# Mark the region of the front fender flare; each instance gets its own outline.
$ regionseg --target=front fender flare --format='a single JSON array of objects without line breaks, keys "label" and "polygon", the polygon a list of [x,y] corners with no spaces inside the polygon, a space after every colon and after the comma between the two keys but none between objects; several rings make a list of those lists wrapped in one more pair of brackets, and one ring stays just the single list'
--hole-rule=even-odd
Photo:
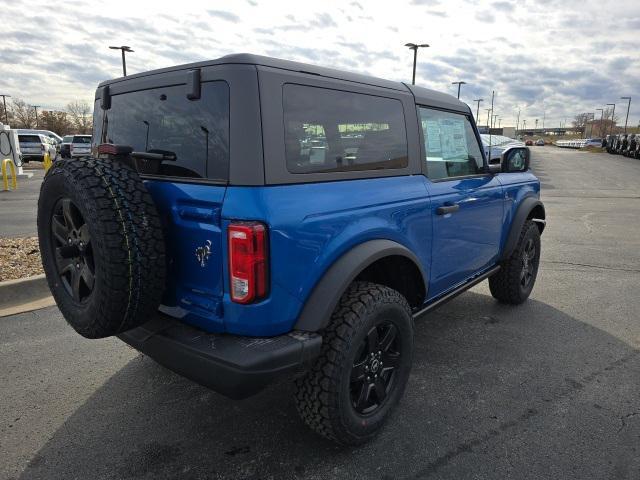
[{"label": "front fender flare", "polygon": [[404,256],[413,262],[419,270],[427,291],[426,276],[419,260],[413,252],[404,246],[394,241],[383,239],[377,239],[364,242],[354,247],[344,254],[329,267],[312,291],[305,303],[294,329],[313,332],[320,330],[326,326],[343,293],[358,275],[367,267],[379,259],[389,256]]},{"label": "front fender flare", "polygon": [[517,210],[511,223],[511,226],[499,261],[503,261],[508,259],[516,248],[520,234],[525,222],[534,208],[539,207],[542,209],[543,214],[540,220],[544,221],[545,217],[545,212],[543,203],[538,198],[532,197],[526,197],[521,202]]}]

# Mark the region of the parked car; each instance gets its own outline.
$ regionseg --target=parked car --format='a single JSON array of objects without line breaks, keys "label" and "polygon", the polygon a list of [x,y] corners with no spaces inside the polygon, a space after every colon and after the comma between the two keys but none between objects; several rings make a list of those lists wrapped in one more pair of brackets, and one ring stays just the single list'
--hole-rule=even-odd
[{"label": "parked car", "polygon": [[45,151],[50,151],[50,144],[46,137],[42,134],[18,134],[18,139],[23,163],[27,163],[31,160],[43,161]]},{"label": "parked car", "polygon": [[627,147],[628,141],[628,135],[626,134],[619,134],[618,137],[615,147],[615,151],[617,154],[621,154]]},{"label": "parked car", "polygon": [[63,140],[60,136],[54,132],[48,130],[34,129],[17,129],[17,134],[41,134],[53,139],[57,145]]},{"label": "parked car", "polygon": [[589,147],[598,147],[598,148],[602,147],[603,142],[601,138],[589,138],[591,139],[587,139],[582,148]]},{"label": "parked car", "polygon": [[544,146],[545,144],[545,143],[544,139],[538,139],[535,143],[536,146]]},{"label": "parked car", "polygon": [[627,136],[627,140],[626,147],[625,149],[624,147],[621,153],[625,156],[629,156],[634,157],[637,144],[637,140],[636,139],[637,135],[632,133]]},{"label": "parked car", "polygon": [[71,145],[73,142],[74,135],[65,135],[62,140],[61,144],[60,145],[60,156],[63,158],[69,158],[71,157],[70,150]]},{"label": "parked car", "polygon": [[89,155],[91,152],[91,135],[74,135],[69,148],[71,158],[78,157],[83,157]]},{"label": "parked car", "polygon": [[540,182],[529,170],[529,148],[505,148],[500,166],[488,164],[470,108],[454,97],[416,86],[244,53],[104,82],[97,88],[94,115],[94,158],[58,160],[43,182],[38,205],[38,230],[44,267],[53,296],[69,324],[87,338],[116,336],[165,366],[234,399],[252,395],[280,376],[296,374],[295,404],[304,421],[319,434],[343,444],[360,444],[377,433],[403,394],[410,372],[414,348],[413,320],[487,278],[491,294],[500,302],[519,305],[529,297],[536,279],[546,212],[539,198]]}]

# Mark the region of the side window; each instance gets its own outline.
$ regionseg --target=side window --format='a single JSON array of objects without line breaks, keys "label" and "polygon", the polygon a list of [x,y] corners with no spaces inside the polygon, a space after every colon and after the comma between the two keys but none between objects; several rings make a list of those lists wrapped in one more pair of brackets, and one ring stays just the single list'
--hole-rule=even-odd
[{"label": "side window", "polygon": [[427,177],[434,180],[445,178],[479,174],[483,172],[483,157],[471,124],[467,116],[459,114],[420,107],[419,111],[424,137],[424,143],[426,155]]},{"label": "side window", "polygon": [[408,164],[407,139],[403,107],[399,100],[368,95],[292,84],[283,86],[283,100],[286,162],[288,171],[292,173],[312,173],[406,168]]}]

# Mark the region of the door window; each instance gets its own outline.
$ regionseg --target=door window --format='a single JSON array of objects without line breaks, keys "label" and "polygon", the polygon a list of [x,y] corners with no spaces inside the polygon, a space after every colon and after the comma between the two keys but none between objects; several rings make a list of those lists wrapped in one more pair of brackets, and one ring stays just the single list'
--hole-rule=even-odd
[{"label": "door window", "polygon": [[427,177],[433,180],[481,174],[484,169],[483,157],[469,117],[461,114],[420,107],[419,112],[423,132],[426,157]]}]

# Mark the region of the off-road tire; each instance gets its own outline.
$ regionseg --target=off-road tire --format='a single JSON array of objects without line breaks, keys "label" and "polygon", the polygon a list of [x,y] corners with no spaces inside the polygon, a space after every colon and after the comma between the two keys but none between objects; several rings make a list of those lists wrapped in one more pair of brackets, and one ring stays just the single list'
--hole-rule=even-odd
[{"label": "off-road tire", "polygon": [[[354,445],[364,443],[376,434],[402,396],[410,373],[413,354],[413,321],[410,308],[405,298],[398,292],[388,287],[368,282],[354,282],[343,295],[332,316],[329,324],[323,333],[322,351],[310,370],[296,380],[295,403],[300,416],[311,429],[326,438],[344,445]],[[373,326],[390,323],[395,325],[400,354],[395,380],[386,397],[373,412],[363,415],[357,412],[352,402],[351,383],[352,368],[360,347]]]},{"label": "off-road tire", "polygon": [[[513,304],[521,304],[528,298],[534,286],[539,265],[540,253],[540,232],[536,224],[532,220],[527,220],[524,224],[516,247],[510,258],[502,263],[500,270],[489,278],[489,285],[492,296],[502,303]],[[524,259],[525,249],[529,241],[533,242],[535,253],[530,261],[533,267],[531,282],[523,286],[521,277],[524,266]]]},{"label": "off-road tire", "polygon": [[[38,232],[41,256],[49,287],[58,306],[68,323],[79,333],[88,338],[100,338],[118,334],[140,325],[149,319],[158,308],[165,285],[166,268],[164,239],[158,214],[152,199],[136,171],[121,162],[95,158],[62,159],[55,162],[45,177],[41,187],[38,205]],[[60,235],[54,236],[52,228],[55,205],[69,205],[69,199],[73,206],[76,218],[80,215],[90,239],[94,280],[92,289],[82,301],[76,299],[69,289],[69,281],[65,284],[59,271],[61,258]],[[64,225],[70,222],[63,216]],[[61,225],[59,220],[54,227]]]}]

